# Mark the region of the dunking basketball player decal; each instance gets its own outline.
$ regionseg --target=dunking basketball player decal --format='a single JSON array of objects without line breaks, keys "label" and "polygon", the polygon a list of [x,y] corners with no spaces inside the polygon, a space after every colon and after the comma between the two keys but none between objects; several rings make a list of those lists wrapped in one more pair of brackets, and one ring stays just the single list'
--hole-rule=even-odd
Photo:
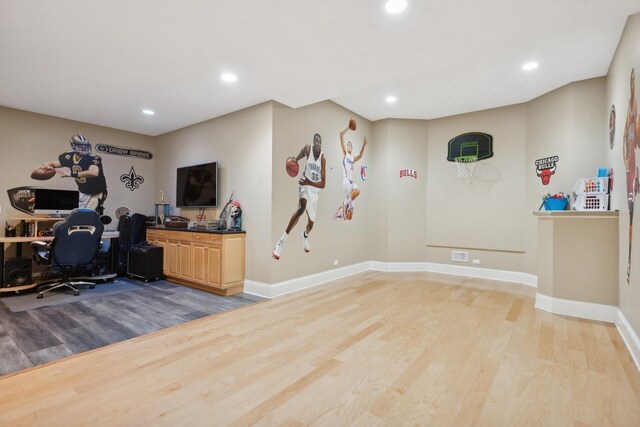
[{"label": "dunking basketball player decal", "polygon": [[299,186],[299,202],[298,207],[292,216],[282,237],[278,240],[272,253],[273,258],[280,259],[283,247],[290,233],[297,223],[302,214],[306,212],[308,219],[306,228],[302,233],[302,238],[303,248],[305,252],[310,252],[309,235],[314,225],[317,209],[319,191],[325,188],[326,180],[326,161],[323,153],[321,149],[322,139],[320,135],[316,133],[313,138],[313,145],[307,145],[303,147],[297,157],[288,160],[296,164],[296,175],[297,173],[297,162],[303,158],[306,158],[306,164],[304,172],[298,182]]},{"label": "dunking basketball player decal", "polygon": [[[75,135],[70,140],[72,151],[65,152],[59,155],[58,160],[45,163],[40,169],[45,171],[51,171],[55,170],[55,173],[50,172],[52,177],[56,173],[65,178],[70,177],[75,179],[80,195],[79,207],[94,209],[102,216],[104,209],[103,204],[107,197],[107,187],[101,157],[92,155],[92,149],[91,144],[87,138],[82,135]],[[67,171],[61,168],[69,168]]]},{"label": "dunking basketball player decal", "polygon": [[354,157],[352,153],[353,149],[351,141],[348,141],[345,146],[344,137],[350,127],[347,127],[340,132],[340,140],[342,151],[344,156],[343,161],[343,185],[344,199],[342,204],[334,215],[334,219],[341,218],[345,220],[351,220],[353,216],[353,212],[355,207],[354,200],[360,195],[360,190],[353,180],[353,172],[355,163],[361,159],[368,141],[366,137],[364,137],[362,146],[359,153]]},{"label": "dunking basketball player decal", "polygon": [[635,196],[638,192],[640,187],[639,183],[638,168],[636,165],[635,150],[640,147],[640,132],[638,132],[638,125],[637,104],[635,98],[635,69],[632,69],[630,79],[630,97],[627,109],[623,140],[622,146],[626,172],[627,198],[630,218],[629,219],[629,247],[627,277],[627,282],[630,283],[631,265],[632,233]]}]

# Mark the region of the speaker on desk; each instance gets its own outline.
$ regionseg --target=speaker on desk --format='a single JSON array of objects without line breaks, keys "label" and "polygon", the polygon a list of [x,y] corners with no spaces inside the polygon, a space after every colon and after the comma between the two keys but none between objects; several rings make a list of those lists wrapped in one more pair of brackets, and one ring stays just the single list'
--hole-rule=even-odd
[{"label": "speaker on desk", "polygon": [[4,287],[12,287],[32,284],[32,260],[29,258],[10,258],[5,261],[4,272]]}]

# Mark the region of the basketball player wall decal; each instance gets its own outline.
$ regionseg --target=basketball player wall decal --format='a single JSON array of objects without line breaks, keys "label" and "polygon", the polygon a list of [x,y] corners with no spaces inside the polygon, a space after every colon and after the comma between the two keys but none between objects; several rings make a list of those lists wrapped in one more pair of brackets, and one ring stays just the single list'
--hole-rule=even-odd
[{"label": "basketball player wall decal", "polygon": [[354,181],[353,174],[355,163],[361,159],[364,153],[365,148],[368,143],[367,137],[363,137],[363,142],[360,151],[357,155],[353,156],[353,145],[351,141],[347,141],[345,146],[344,136],[350,130],[354,132],[357,126],[355,119],[350,119],[348,126],[343,129],[340,133],[340,142],[343,155],[342,168],[343,175],[342,186],[344,194],[344,200],[334,215],[334,219],[352,220],[355,207],[354,200],[360,195],[361,191]]},{"label": "basketball player wall decal", "polygon": [[301,236],[304,252],[310,252],[309,235],[313,227],[316,217],[319,191],[325,188],[326,180],[326,160],[322,150],[322,139],[319,133],[315,133],[313,137],[313,144],[305,145],[294,159],[297,162],[306,157],[306,165],[301,177],[298,181],[299,204],[291,217],[284,233],[277,242],[271,255],[274,259],[279,260],[285,243],[290,233],[295,226],[302,215],[306,212],[308,219],[307,225]]},{"label": "basketball player wall decal", "polygon": [[630,283],[631,267],[632,234],[634,207],[635,197],[639,190],[639,185],[638,168],[636,164],[636,149],[640,148],[640,132],[638,132],[639,120],[637,112],[637,104],[635,98],[635,69],[632,68],[630,78],[630,96],[626,116],[622,147],[626,173],[627,195],[627,199],[629,211],[629,250],[628,254],[627,283]]}]

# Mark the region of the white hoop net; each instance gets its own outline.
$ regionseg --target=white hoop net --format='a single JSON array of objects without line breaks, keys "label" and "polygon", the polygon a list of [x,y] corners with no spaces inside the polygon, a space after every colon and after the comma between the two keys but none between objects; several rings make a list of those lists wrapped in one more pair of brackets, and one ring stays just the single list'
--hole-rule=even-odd
[{"label": "white hoop net", "polygon": [[459,178],[467,178],[472,176],[475,165],[478,159],[477,156],[461,156],[454,159],[456,164]]}]

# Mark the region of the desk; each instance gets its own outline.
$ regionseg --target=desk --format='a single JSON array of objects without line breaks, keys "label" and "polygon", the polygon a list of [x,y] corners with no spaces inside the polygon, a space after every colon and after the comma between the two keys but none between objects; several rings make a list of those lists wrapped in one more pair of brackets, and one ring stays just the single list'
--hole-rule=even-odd
[{"label": "desk", "polygon": [[[17,243],[21,248],[22,243],[30,243],[36,241],[42,241],[47,242],[53,240],[53,236],[32,237],[24,236],[19,237],[0,237],[0,293],[5,292],[10,292],[30,289],[39,285],[39,283],[34,283],[27,285],[12,287],[5,287],[4,280],[4,254],[5,244],[10,243]],[[120,234],[116,231],[105,231],[102,236],[102,239],[117,239]],[[114,249],[116,245],[113,241],[110,248],[111,262],[113,264],[113,259]]]}]

